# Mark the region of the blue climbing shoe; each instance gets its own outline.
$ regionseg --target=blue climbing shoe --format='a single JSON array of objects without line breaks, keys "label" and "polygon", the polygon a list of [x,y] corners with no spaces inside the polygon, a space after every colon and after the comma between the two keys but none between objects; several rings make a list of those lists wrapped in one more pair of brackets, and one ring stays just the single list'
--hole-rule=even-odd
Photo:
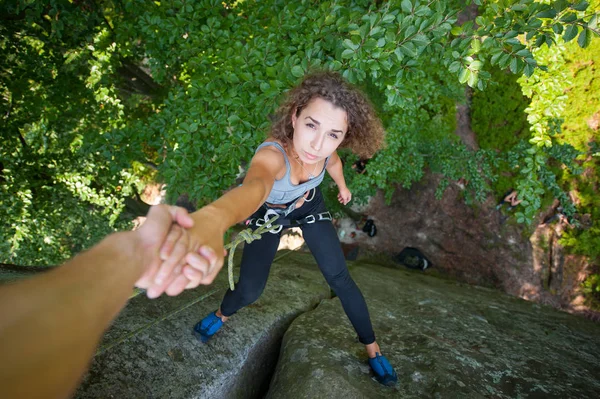
[{"label": "blue climbing shoe", "polygon": [[382,384],[386,386],[394,386],[397,382],[397,374],[389,362],[386,357],[377,352],[375,358],[369,358],[369,364],[375,375],[378,381]]},{"label": "blue climbing shoe", "polygon": [[193,333],[201,342],[205,343],[223,326],[223,322],[220,317],[216,316],[216,312],[211,313],[195,325]]}]

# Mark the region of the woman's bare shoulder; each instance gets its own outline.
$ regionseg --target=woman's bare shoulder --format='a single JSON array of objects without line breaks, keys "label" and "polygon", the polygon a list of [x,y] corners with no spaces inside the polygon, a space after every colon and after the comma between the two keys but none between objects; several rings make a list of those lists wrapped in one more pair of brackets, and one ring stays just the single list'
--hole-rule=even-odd
[{"label": "woman's bare shoulder", "polygon": [[[257,154],[262,153],[260,152],[265,153],[270,154],[268,153],[278,154],[281,159],[283,160],[283,155],[279,149],[277,147],[273,146],[264,146],[259,151],[258,149]],[[285,150],[285,145],[279,140],[272,137],[268,137],[268,138],[261,143],[261,144],[270,143],[276,143],[280,145],[284,148],[284,152]]]},{"label": "woman's bare shoulder", "polygon": [[[273,171],[276,176],[276,180],[282,178],[285,173],[286,169],[286,165],[284,157],[282,153],[279,149],[274,146],[265,146],[258,150],[254,156],[252,163],[257,163],[267,167],[269,170]],[[269,137],[262,143],[271,142],[275,142],[283,146],[283,145],[279,140]]]}]

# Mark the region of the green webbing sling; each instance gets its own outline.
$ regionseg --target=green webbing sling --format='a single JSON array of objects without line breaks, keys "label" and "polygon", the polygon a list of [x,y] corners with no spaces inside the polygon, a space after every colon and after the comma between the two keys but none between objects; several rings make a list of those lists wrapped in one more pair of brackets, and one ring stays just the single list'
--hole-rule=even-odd
[{"label": "green webbing sling", "polygon": [[235,288],[233,277],[233,260],[236,246],[245,241],[248,244],[256,240],[261,239],[261,235],[268,232],[274,231],[280,228],[280,225],[275,225],[272,223],[280,217],[276,214],[273,218],[265,220],[265,223],[256,230],[249,228],[241,231],[233,241],[225,246],[225,249],[230,249],[228,260],[228,273],[230,290],[231,288],[232,292]]}]

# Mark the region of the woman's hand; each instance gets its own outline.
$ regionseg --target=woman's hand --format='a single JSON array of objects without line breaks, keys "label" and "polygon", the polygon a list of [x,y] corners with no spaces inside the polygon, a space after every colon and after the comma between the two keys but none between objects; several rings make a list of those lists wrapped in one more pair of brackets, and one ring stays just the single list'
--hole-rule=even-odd
[{"label": "woman's hand", "polygon": [[352,194],[348,188],[344,187],[339,189],[338,197],[338,201],[344,205],[345,205],[350,202],[352,198]]}]

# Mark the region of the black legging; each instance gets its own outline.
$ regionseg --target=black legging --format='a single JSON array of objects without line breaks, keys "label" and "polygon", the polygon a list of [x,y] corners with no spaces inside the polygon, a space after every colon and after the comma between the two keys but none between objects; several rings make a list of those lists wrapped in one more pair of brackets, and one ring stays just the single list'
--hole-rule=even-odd
[{"label": "black legging", "polygon": [[[342,306],[358,335],[360,342],[366,345],[374,342],[375,338],[366,303],[362,294],[351,277],[347,268],[342,250],[335,229],[330,220],[301,225],[303,236],[319,267],[329,285],[340,299]],[[256,301],[262,293],[265,287],[273,260],[276,253],[282,232],[278,234],[264,233],[261,239],[245,245],[242,257],[239,281],[234,291],[228,290],[225,295],[221,305],[221,311],[223,315],[229,317],[242,308]],[[313,200],[290,213],[287,218],[293,220],[299,220],[310,214],[315,214],[326,211],[322,195],[318,187]],[[261,207],[251,218],[263,217],[265,209]]]}]

